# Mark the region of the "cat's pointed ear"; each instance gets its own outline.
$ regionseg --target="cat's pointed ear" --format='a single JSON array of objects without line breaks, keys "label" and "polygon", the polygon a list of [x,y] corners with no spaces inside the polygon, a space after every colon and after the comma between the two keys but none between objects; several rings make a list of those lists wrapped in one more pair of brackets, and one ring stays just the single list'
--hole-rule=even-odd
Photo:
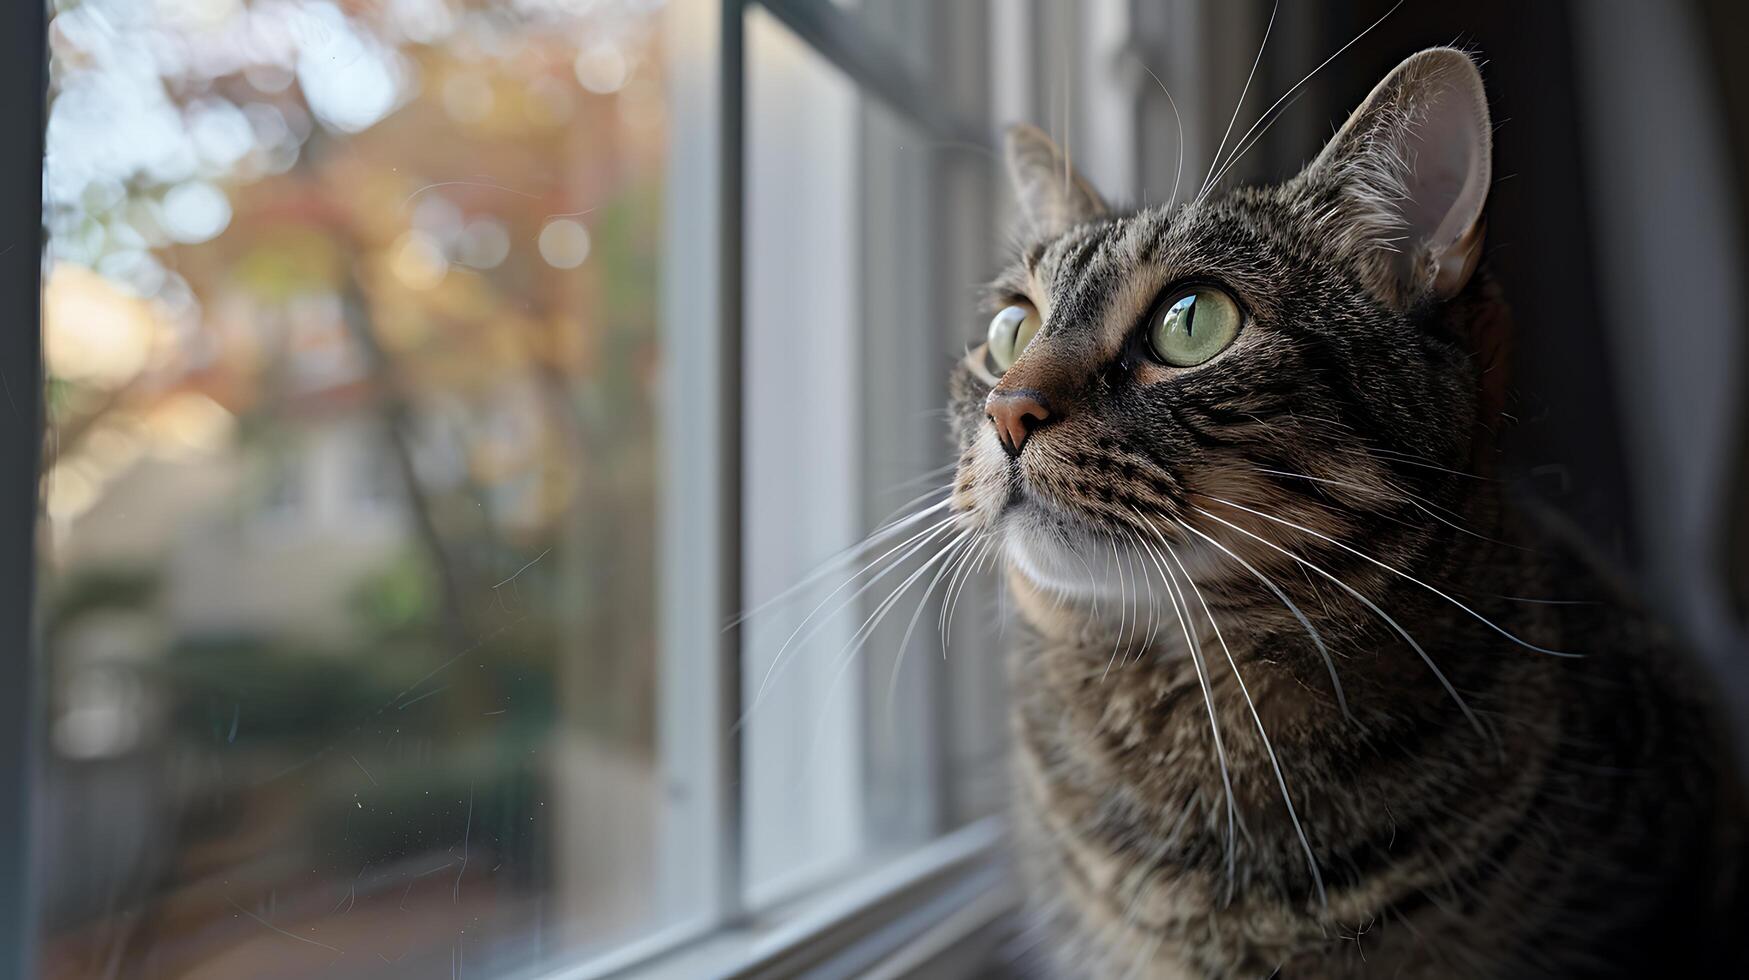
[{"label": "cat's pointed ear", "polygon": [[1039,238],[1058,234],[1075,224],[1097,218],[1107,213],[1107,206],[1094,188],[1071,167],[1065,154],[1044,132],[1032,125],[1019,124],[1009,128],[1005,135],[1004,148],[1008,171],[1027,229]]},{"label": "cat's pointed ear", "polygon": [[1359,251],[1381,297],[1405,307],[1428,296],[1443,300],[1456,295],[1469,280],[1481,255],[1485,227],[1484,208],[1491,181],[1491,122],[1482,80],[1472,58],[1455,48],[1432,48],[1410,56],[1381,81],[1305,171],[1310,186],[1333,188],[1343,204],[1332,218],[1345,223],[1339,239]]}]

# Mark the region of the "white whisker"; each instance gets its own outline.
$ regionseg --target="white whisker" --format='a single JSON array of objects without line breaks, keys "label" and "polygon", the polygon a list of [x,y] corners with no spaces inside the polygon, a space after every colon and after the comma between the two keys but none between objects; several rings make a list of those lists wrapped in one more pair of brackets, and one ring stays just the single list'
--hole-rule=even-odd
[{"label": "white whisker", "polygon": [[1182,117],[1174,99],[1164,83],[1144,62],[1141,66],[1157,83],[1166,97],[1173,112],[1177,131],[1177,162],[1173,187],[1167,202],[1168,207],[1176,203],[1183,171],[1184,157],[1184,141]]},{"label": "white whisker", "polygon": [[1250,151],[1287,112],[1299,99],[1305,93],[1299,93],[1289,100],[1254,134],[1241,144],[1236,144],[1234,153],[1227,163],[1216,173],[1210,186],[1211,190],[1219,186],[1231,169],[1247,155]]},{"label": "white whisker", "polygon": [[[960,551],[958,555],[943,567],[937,578],[944,573],[948,574],[947,583],[943,590],[939,611],[940,623],[945,624],[947,604],[954,594],[954,582],[973,557],[987,542],[991,532],[979,531]],[[927,602],[920,604],[901,642],[903,657],[903,648],[908,645],[909,639]],[[939,632],[944,662],[947,658],[949,638],[944,624]],[[925,592],[925,600],[934,586],[934,581]]]},{"label": "white whisker", "polygon": [[1101,679],[1102,684],[1118,659],[1119,650],[1123,637],[1123,629],[1128,608],[1125,595],[1121,567],[1118,560],[1117,540],[1111,539],[1113,575],[1117,578],[1119,594],[1119,618],[1112,653]]},{"label": "white whisker", "polygon": [[[1258,118],[1258,122],[1252,125],[1253,130],[1279,106],[1333,61],[1374,29],[1397,10],[1405,0],[1398,0],[1395,4],[1376,20],[1322,62],[1289,89]],[[1252,134],[1250,129],[1241,138],[1241,143]]]},{"label": "white whisker", "polygon": [[1220,143],[1211,160],[1209,170],[1195,200],[1200,201],[1207,192],[1214,174],[1219,167],[1226,144],[1246,97],[1267,46],[1279,8],[1279,0],[1276,0],[1256,55]]},{"label": "white whisker", "polygon": [[[887,687],[886,702],[888,732],[895,731],[894,709],[898,680],[913,634],[934,590],[948,570],[960,564],[976,545],[981,543],[983,532],[974,532],[971,538],[962,537],[949,547],[955,552],[941,567],[925,588],[898,646],[893,667]],[[946,652],[944,636],[944,658]]]},{"label": "white whisker", "polygon": [[[838,570],[843,561],[892,538],[906,528],[953,503],[951,498],[940,501],[923,510],[894,519],[876,529],[863,539],[836,553],[810,570],[803,578],[769,599],[736,615],[726,624],[725,629],[731,628],[794,596],[816,582]],[[918,497],[900,509],[916,504],[934,494],[951,490],[951,487],[940,487]]]},{"label": "white whisker", "polygon": [[1527,649],[1548,655],[1566,658],[1582,658],[1583,654],[1553,650],[1529,642],[1506,630],[1465,604],[1437,588],[1413,576],[1352,547],[1334,538],[1288,520],[1264,513],[1245,506],[1210,495],[1205,495],[1208,499],[1297,530],[1327,542],[1427,590],[1445,600],[1515,643]]},{"label": "white whisker", "polygon": [[[1124,560],[1129,572],[1132,614],[1128,632],[1125,634],[1123,659],[1127,664],[1132,649],[1135,645],[1141,623],[1142,582],[1138,579],[1136,569],[1137,565],[1136,554],[1133,550],[1125,549]],[[1141,660],[1141,653],[1136,658]]]},{"label": "white whisker", "polygon": [[1196,507],[1198,512],[1278,552],[1329,580],[1361,602],[1403,638],[1419,656],[1471,724],[1484,739],[1488,738],[1488,733],[1461,695],[1429,655],[1407,630],[1373,601],[1329,572],[1296,554],[1201,507]]},{"label": "white whisker", "polygon": [[[1445,518],[1431,508],[1452,512],[1386,479],[1385,486],[1407,503],[1443,524],[1459,532],[1486,542],[1531,553],[1532,549],[1486,536]],[[1261,467],[1255,467],[1257,472],[1347,488],[1369,493],[1371,489],[1351,482]]]},{"label": "white whisker", "polygon": [[1328,906],[1328,900],[1321,874],[1313,851],[1293,803],[1283,770],[1251,695],[1234,658],[1201,591],[1164,535],[1160,535],[1160,544],[1164,546],[1173,563],[1183,575],[1183,579],[1195,593],[1224,653],[1261,738],[1272,767],[1285,805],[1307,860],[1321,904]]},{"label": "white whisker", "polygon": [[[923,531],[919,532],[866,565],[827,595],[792,631],[774,656],[751,704],[732,730],[738,730],[761,704],[771,681],[784,662],[785,652],[797,641],[797,637],[822,608],[841,592],[856,582],[858,578],[897,552],[908,547],[908,551],[865,583],[836,608],[842,609],[899,567],[915,553],[928,545],[931,540],[950,530],[956,521],[958,515],[949,515]],[[829,616],[801,638],[803,644],[829,620]]]},{"label": "white whisker", "polygon": [[822,709],[812,744],[817,746],[823,743],[823,734],[820,729],[826,719],[826,709],[846,670],[905,592],[931,568],[977,532],[972,528],[965,528],[939,548],[937,552],[911,573],[882,600],[857,629],[840,652],[832,679],[821,699]]},{"label": "white whisker", "polygon": [[1174,522],[1176,526],[1195,534],[1239,564],[1276,596],[1295,617],[1308,634],[1326,666],[1340,711],[1349,722],[1355,720],[1348,707],[1343,687],[1338,676],[1332,655],[1326,646],[1321,635],[1304,613],[1275,582],[1249,562],[1218,541],[1188,523]]},{"label": "white whisker", "polygon": [[[1149,592],[1150,608],[1149,631],[1143,645],[1142,651],[1138,654],[1138,661],[1152,647],[1163,619],[1159,614],[1158,593],[1150,587]],[[1141,549],[1141,540],[1135,531],[1126,528],[1139,553]],[[1143,563],[1145,581],[1147,564]]]},{"label": "white whisker", "polygon": [[943,659],[946,660],[951,638],[953,618],[960,597],[973,575],[980,571],[984,557],[994,546],[995,534],[986,534],[977,554],[964,564],[956,575],[958,581],[957,586],[950,586],[951,598],[943,605],[940,628],[942,641]]},{"label": "white whisker", "polygon": [[1389,462],[1395,462],[1418,467],[1478,482],[1496,482],[1487,477],[1443,466],[1414,455],[1374,446],[1365,448],[1366,452],[1372,456],[1382,458]]},{"label": "white whisker", "polygon": [[1164,563],[1158,552],[1150,546],[1148,551],[1168,586],[1168,594],[1181,627],[1202,692],[1219,763],[1228,809],[1228,883],[1227,900],[1231,901],[1236,884],[1236,860],[1238,821],[1236,799],[1232,786],[1230,768],[1213,701],[1212,690],[1188,608],[1171,584]]}]

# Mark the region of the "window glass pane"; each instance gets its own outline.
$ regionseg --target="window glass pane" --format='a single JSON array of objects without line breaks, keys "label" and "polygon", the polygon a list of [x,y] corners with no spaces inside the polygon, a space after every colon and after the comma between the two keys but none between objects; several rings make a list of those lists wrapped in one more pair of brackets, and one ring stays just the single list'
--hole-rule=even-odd
[{"label": "window glass pane", "polygon": [[[802,581],[816,564],[856,539],[860,523],[856,266],[858,257],[855,159],[859,98],[852,84],[768,14],[756,7],[747,15],[747,91],[745,391],[745,578],[748,595],[757,602]],[[842,575],[831,575],[746,624],[744,763],[746,883],[751,901],[759,905],[838,870],[862,851],[863,791],[860,686],[844,652],[856,627],[850,613],[825,615],[853,592]],[[820,616],[806,615],[824,601]]]},{"label": "window glass pane", "polygon": [[757,907],[870,863],[993,810],[1001,798],[1000,757],[988,738],[1002,726],[1000,664],[995,658],[993,604],[981,576],[969,575],[944,659],[940,610],[962,551],[938,551],[956,540],[950,529],[905,544],[928,520],[852,559],[832,560],[894,514],[943,500],[953,455],[942,422],[948,370],[972,332],[977,281],[992,271],[990,155],[932,137],[900,111],[877,100],[770,14],[756,7],[748,15],[746,298],[746,584],[755,606],[802,582],[807,584],[755,614],[745,627],[745,802],[748,898]]},{"label": "window glass pane", "polygon": [[677,887],[709,854],[666,860],[664,828],[693,825],[706,797],[663,765],[658,614],[662,348],[657,319],[670,96],[661,5],[647,2],[146,3],[135,0],[68,0],[55,13],[45,209],[51,237],[44,301],[51,429],[42,538],[44,648],[50,695],[41,845],[45,970],[70,977],[139,969],[162,976],[432,975],[514,969],[603,949],[706,911],[708,889]]}]

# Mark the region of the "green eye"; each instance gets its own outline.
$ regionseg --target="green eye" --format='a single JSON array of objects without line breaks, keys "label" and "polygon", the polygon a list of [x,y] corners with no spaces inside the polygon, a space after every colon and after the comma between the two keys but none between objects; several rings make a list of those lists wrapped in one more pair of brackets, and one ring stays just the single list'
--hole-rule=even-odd
[{"label": "green eye", "polygon": [[1041,325],[1040,319],[1036,311],[1025,305],[1013,305],[1003,309],[991,320],[988,330],[988,355],[993,373],[999,374],[1007,370],[1015,361],[1037,333]]},{"label": "green eye", "polygon": [[1169,366],[1190,367],[1209,361],[1232,343],[1240,329],[1241,315],[1236,302],[1225,292],[1213,287],[1197,287],[1183,293],[1175,295],[1156,308],[1149,330],[1148,340],[1154,355]]}]

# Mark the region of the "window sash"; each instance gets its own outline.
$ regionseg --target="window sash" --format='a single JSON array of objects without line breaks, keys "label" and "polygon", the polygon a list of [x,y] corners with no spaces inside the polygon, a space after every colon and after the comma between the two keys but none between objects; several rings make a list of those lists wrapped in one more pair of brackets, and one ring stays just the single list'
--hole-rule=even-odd
[{"label": "window sash", "polygon": [[739,257],[740,187],[741,41],[739,3],[710,0],[676,0],[665,15],[669,39],[667,71],[672,84],[670,165],[665,189],[664,274],[659,319],[664,351],[691,354],[664,358],[662,444],[664,467],[660,535],[658,740],[666,784],[679,788],[687,805],[669,807],[659,839],[659,901],[666,907],[694,906],[687,897],[710,894],[703,921],[681,921],[674,929],[690,932],[738,917],[742,890],[739,862],[741,825],[739,740],[722,736],[740,715],[740,635],[732,617],[742,604],[740,576],[740,262]]},{"label": "window sash", "polygon": [[[861,93],[879,99],[900,118],[935,138],[989,150],[989,127],[975,123],[939,98],[895,56],[835,5],[807,0],[719,0],[714,55],[700,46],[685,49],[693,68],[673,67],[677,84],[676,140],[695,139],[716,153],[688,153],[676,144],[677,165],[669,190],[671,260],[663,329],[673,351],[687,350],[689,365],[671,357],[667,442],[668,473],[664,558],[674,575],[663,586],[674,642],[664,641],[663,731],[677,751],[664,756],[669,765],[690,768],[688,757],[714,761],[715,779],[694,773],[699,785],[710,785],[717,825],[700,839],[712,840],[717,924],[730,928],[750,921],[746,866],[745,732],[735,732],[707,749],[699,733],[726,733],[747,712],[745,632],[735,619],[749,604],[745,577],[745,364],[747,138],[748,18],[756,9],[771,15],[846,76]],[[702,713],[697,699],[699,650],[711,650],[714,706]],[[690,0],[691,12],[676,19],[709,25],[706,0]],[[715,323],[714,335],[702,350],[696,344],[699,323]],[[715,100],[688,89],[715,74]],[[715,508],[701,502],[700,486],[713,488]],[[932,781],[938,789],[947,776],[937,759]],[[703,616],[702,595],[717,596],[716,607]],[[676,854],[699,852],[696,844],[676,843]],[[714,159],[715,181],[697,164]],[[714,429],[689,424],[700,418],[715,418]],[[715,298],[714,310],[699,305],[702,297]],[[715,224],[699,234],[699,217]]]},{"label": "window sash", "polygon": [[37,785],[36,743],[42,709],[34,617],[35,552],[43,429],[40,309],[42,238],[41,199],[47,70],[46,4],[27,2],[6,4],[0,14],[0,130],[8,135],[0,144],[0,294],[6,297],[11,320],[0,332],[0,484],[0,649],[5,667],[0,667],[0,775],[8,784],[0,788],[0,980],[24,980],[35,975],[37,908],[30,814]]}]

